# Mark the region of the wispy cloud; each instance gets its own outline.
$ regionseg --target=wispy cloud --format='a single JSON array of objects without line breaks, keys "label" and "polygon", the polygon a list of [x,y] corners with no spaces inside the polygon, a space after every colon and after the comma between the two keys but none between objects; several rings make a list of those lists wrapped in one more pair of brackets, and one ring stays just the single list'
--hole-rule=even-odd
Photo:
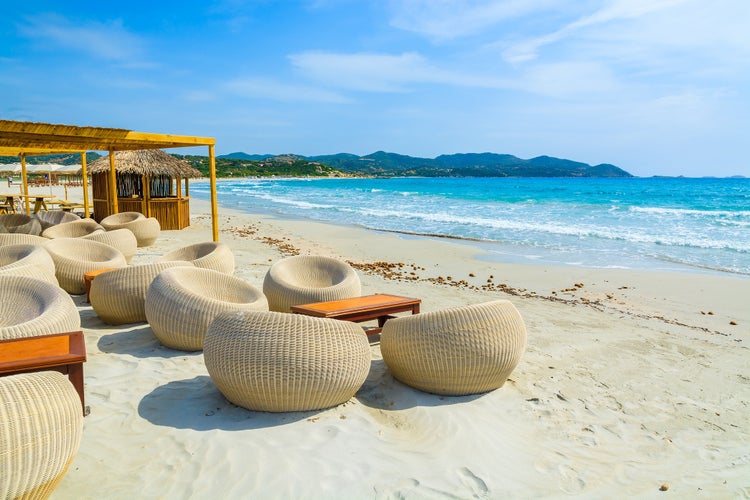
[{"label": "wispy cloud", "polygon": [[141,38],[128,31],[119,20],[100,22],[85,20],[74,21],[56,14],[42,14],[33,17],[29,17],[19,25],[19,31],[23,36],[43,43],[45,49],[55,50],[61,47],[85,53],[100,59],[128,63],[135,63],[143,54],[144,42]]},{"label": "wispy cloud", "polygon": [[313,102],[344,103],[349,102],[348,98],[337,93],[316,87],[286,83],[272,79],[251,77],[249,78],[239,78],[226,82],[223,86],[227,91],[242,97],[251,98],[265,99],[283,102]]},{"label": "wispy cloud", "polygon": [[414,52],[408,52],[397,54],[308,52],[288,56],[294,67],[305,76],[328,86],[357,91],[384,92],[404,92],[412,90],[411,86],[422,83],[443,84],[470,87],[504,87],[508,83],[496,78],[445,69],[433,65],[423,56]]}]

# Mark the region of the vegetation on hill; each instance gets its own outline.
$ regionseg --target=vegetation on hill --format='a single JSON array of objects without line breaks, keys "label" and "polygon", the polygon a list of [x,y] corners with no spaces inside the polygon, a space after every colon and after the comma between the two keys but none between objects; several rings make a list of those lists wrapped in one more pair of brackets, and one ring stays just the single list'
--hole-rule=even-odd
[{"label": "vegetation on hill", "polygon": [[[273,176],[296,177],[338,177],[346,175],[336,169],[318,162],[310,161],[295,155],[281,155],[279,156],[269,156],[262,159],[244,159],[220,157],[216,157],[216,171],[217,177],[240,177],[255,176],[264,177]],[[207,177],[209,174],[208,158],[204,156],[188,155],[173,155],[178,158],[183,159]]]}]

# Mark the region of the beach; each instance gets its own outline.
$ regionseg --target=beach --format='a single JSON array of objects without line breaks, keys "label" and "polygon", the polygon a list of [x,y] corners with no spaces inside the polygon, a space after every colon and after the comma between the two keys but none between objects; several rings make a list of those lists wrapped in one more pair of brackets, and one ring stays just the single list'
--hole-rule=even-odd
[{"label": "beach", "polygon": [[[86,340],[85,392],[90,414],[85,418],[81,450],[52,498],[483,498],[632,497],[725,498],[750,497],[750,374],[746,371],[750,338],[750,278],[720,273],[690,273],[517,264],[483,259],[481,249],[442,238],[421,238],[219,208],[220,240],[231,247],[237,263],[235,275],[260,289],[269,265],[290,254],[330,255],[350,262],[360,273],[363,294],[386,293],[421,298],[423,312],[499,299],[511,300],[523,317],[528,331],[527,351],[505,385],[491,393],[461,397],[436,396],[418,391],[395,381],[383,363],[376,337],[371,343],[372,366],[365,384],[349,402],[326,410],[277,414],[250,411],[228,403],[212,383],[200,354],[163,348],[145,323],[112,327],[101,322],[82,296],[76,296]],[[173,249],[212,238],[209,202],[191,199],[192,226],[180,231],[163,231],[155,245],[138,249],[132,264],[146,263]]]}]

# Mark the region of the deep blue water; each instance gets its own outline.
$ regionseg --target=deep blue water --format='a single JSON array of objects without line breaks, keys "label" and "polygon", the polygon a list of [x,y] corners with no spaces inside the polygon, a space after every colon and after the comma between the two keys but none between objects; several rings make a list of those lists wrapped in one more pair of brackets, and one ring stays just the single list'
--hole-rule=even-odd
[{"label": "deep blue water", "polygon": [[[489,250],[497,260],[619,268],[712,270],[750,276],[750,179],[629,178],[625,179],[521,178],[416,178],[358,179],[247,179],[218,182],[218,205],[254,213],[258,212],[362,226],[370,229],[401,232],[417,235],[454,237]],[[191,196],[209,199],[208,182],[191,183]]]}]

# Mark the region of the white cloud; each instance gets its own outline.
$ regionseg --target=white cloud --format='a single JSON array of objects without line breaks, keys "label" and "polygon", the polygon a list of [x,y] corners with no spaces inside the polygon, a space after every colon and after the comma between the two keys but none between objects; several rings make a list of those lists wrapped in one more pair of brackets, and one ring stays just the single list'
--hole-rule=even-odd
[{"label": "white cloud", "polygon": [[223,88],[236,95],[244,97],[266,99],[283,102],[312,102],[345,103],[350,101],[346,97],[334,92],[310,86],[290,84],[271,79],[252,77],[248,78],[238,78],[225,83]]},{"label": "white cloud", "polygon": [[54,14],[44,14],[28,18],[25,23],[19,26],[20,33],[28,38],[37,40],[44,43],[52,43],[52,47],[44,45],[46,49],[54,50],[59,47],[63,47],[87,53],[101,59],[125,62],[136,59],[140,56],[144,44],[141,39],[124,28],[121,21],[117,20],[103,23],[86,20],[82,20],[76,23],[62,16]]}]

